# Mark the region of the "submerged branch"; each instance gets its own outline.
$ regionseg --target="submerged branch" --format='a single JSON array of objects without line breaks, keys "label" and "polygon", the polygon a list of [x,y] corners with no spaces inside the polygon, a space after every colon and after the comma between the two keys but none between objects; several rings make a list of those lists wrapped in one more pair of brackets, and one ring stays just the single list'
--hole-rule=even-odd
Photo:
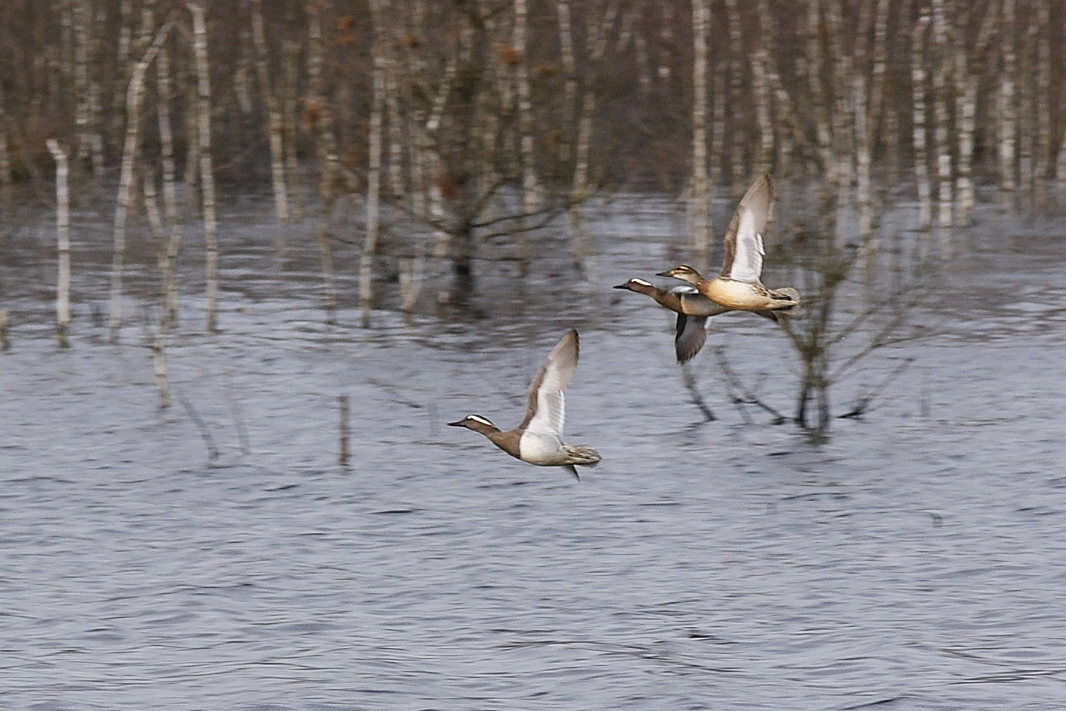
[{"label": "submerged branch", "polygon": [[689,364],[681,364],[681,374],[682,382],[688,392],[692,401],[703,414],[707,422],[711,422],[716,420],[716,416],[706,403],[698,389],[695,375]]},{"label": "submerged branch", "polygon": [[720,371],[725,378],[730,391],[730,399],[736,405],[753,405],[767,412],[772,417],[771,424],[777,425],[786,422],[788,418],[775,408],[762,400],[748,388],[726,360],[723,346],[717,346],[715,350],[716,358]]},{"label": "submerged branch", "polygon": [[914,358],[907,358],[894,369],[875,387],[864,395],[859,396],[856,400],[855,404],[851,410],[839,416],[841,418],[859,418],[871,410],[870,406],[874,399],[880,395],[887,387],[887,386],[897,378],[913,363]]}]

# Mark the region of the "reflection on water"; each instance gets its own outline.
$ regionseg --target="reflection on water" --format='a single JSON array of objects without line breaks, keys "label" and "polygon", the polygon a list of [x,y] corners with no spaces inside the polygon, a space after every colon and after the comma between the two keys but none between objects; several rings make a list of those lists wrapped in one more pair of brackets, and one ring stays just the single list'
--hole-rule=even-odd
[{"label": "reflection on water", "polygon": [[[3,694],[5,708],[471,709],[1054,708],[1066,694],[1061,642],[1066,636],[1066,455],[1061,347],[1066,319],[1066,279],[1060,255],[1035,238],[993,261],[976,256],[948,277],[944,293],[981,293],[976,302],[945,298],[929,308],[943,335],[887,350],[833,394],[841,404],[905,357],[916,359],[862,421],[837,420],[829,443],[814,447],[789,426],[749,425],[727,399],[710,352],[696,358],[699,387],[719,419],[702,425],[672,361],[671,316],[644,299],[607,288],[627,277],[652,274],[669,261],[652,227],[635,225],[632,240],[601,238],[600,284],[573,283],[562,254],[548,293],[497,274],[483,283],[482,318],[418,316],[412,325],[383,309],[367,331],[351,309],[327,326],[314,299],[313,266],[302,281],[271,274],[269,246],[224,260],[227,282],[219,337],[198,333],[196,294],[184,297],[184,321],[167,354],[176,405],[158,413],[144,325],[130,323],[118,345],[107,345],[87,306],[105,290],[84,272],[71,349],[59,353],[50,338],[49,301],[7,269],[3,288],[13,315],[12,350],[0,356],[0,426]],[[569,392],[567,436],[599,448],[605,461],[576,484],[564,470],[533,468],[442,424],[475,409],[510,427],[522,414],[525,384],[550,346],[570,324],[582,331],[582,361]],[[788,411],[795,377],[781,336],[759,319],[732,314],[715,320],[708,347],[722,344],[769,399]],[[336,395],[350,396],[352,467],[336,466]],[[220,455],[214,460],[192,414],[201,420]],[[253,229],[234,227],[230,239],[252,239]]]}]

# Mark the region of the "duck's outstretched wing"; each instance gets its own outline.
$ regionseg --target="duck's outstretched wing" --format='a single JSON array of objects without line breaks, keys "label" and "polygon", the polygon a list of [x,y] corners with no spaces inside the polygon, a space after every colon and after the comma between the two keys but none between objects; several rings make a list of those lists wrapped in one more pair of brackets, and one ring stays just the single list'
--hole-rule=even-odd
[{"label": "duck's outstretched wing", "polygon": [[758,283],[760,279],[764,252],[761,236],[768,220],[774,195],[772,183],[768,175],[764,174],[750,187],[738,205],[725,236],[723,265],[719,276],[739,281]]},{"label": "duck's outstretched wing", "polygon": [[571,328],[560,340],[545,359],[538,372],[531,382],[527,391],[527,409],[525,417],[521,425],[526,431],[546,436],[561,437],[565,420],[565,400],[564,391],[572,379],[577,366],[579,351],[578,332]]},{"label": "duck's outstretched wing", "polygon": [[678,363],[685,363],[696,355],[705,343],[707,333],[706,328],[707,317],[699,316],[689,316],[680,312],[677,316],[675,338],[675,351]]}]

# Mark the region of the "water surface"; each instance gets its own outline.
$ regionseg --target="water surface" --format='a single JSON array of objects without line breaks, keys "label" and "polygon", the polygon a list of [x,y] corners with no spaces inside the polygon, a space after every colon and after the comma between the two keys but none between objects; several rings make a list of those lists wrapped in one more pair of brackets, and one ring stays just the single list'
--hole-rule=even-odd
[{"label": "water surface", "polygon": [[[409,323],[385,307],[364,330],[352,305],[354,257],[338,254],[342,300],[335,324],[325,323],[313,257],[297,248],[281,271],[273,271],[272,230],[231,217],[224,231],[222,334],[202,334],[195,257],[186,258],[181,325],[167,350],[174,405],[158,411],[141,290],[152,284],[151,262],[131,266],[130,320],[114,345],[92,314],[105,312],[106,276],[87,268],[79,274],[70,349],[59,351],[50,336],[49,264],[20,237],[7,244],[3,294],[12,315],[12,349],[0,356],[0,552],[5,567],[0,577],[0,704],[9,709],[859,709],[1049,709],[1066,700],[1066,436],[1062,348],[1066,331],[1066,280],[1060,239],[1018,230],[1007,240],[992,234],[950,270],[919,318],[937,325],[936,335],[880,351],[832,394],[839,410],[907,358],[915,359],[861,420],[836,420],[828,443],[813,444],[791,425],[772,426],[764,412],[731,406],[712,351],[718,345],[760,397],[791,413],[797,366],[773,325],[746,315],[720,316],[695,366],[700,390],[719,419],[706,423],[685,390],[672,355],[671,316],[643,297],[607,287],[669,267],[668,211],[601,226],[599,271],[589,285],[569,273],[562,243],[543,244],[545,281],[517,282],[504,273],[487,276],[469,311],[421,312]],[[571,325],[582,332],[582,361],[568,395],[567,439],[599,448],[605,461],[576,482],[563,470],[530,467],[506,456],[474,433],[442,424],[477,411],[506,427],[520,420],[526,384],[553,342]],[[337,465],[337,396],[351,400],[351,463]]]}]

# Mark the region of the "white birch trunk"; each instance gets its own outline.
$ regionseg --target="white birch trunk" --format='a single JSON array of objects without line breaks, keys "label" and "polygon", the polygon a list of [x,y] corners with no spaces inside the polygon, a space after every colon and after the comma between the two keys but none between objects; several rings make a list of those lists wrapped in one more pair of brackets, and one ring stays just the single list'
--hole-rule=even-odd
[{"label": "white birch trunk", "polygon": [[1017,59],[1017,110],[1015,115],[1017,124],[1018,191],[1019,197],[1024,199],[1030,210],[1035,196],[1034,183],[1034,158],[1037,128],[1034,113],[1036,102],[1034,80],[1034,60],[1036,40],[1036,27],[1037,13],[1027,8],[1022,12],[1026,19],[1018,18],[1025,26],[1020,47],[1020,55]]},{"label": "white birch trunk", "polygon": [[862,253],[862,260],[867,277],[872,276],[876,258],[879,248],[877,234],[873,227],[874,212],[872,194],[871,157],[871,120],[868,114],[869,97],[865,78],[860,71],[855,71],[852,86],[852,112],[854,116],[854,130],[856,150],[856,191],[858,211],[859,235]]},{"label": "white birch trunk", "polygon": [[932,221],[932,187],[930,178],[927,152],[926,99],[925,36],[930,20],[928,12],[924,10],[913,30],[912,36],[911,57],[912,93],[913,101],[913,140],[915,179],[919,202],[919,229],[924,235],[922,239],[922,250],[928,250],[928,235]]},{"label": "white birch trunk", "polygon": [[1014,46],[1015,0],[1002,0],[1002,25],[1004,37],[1002,44],[1002,69],[1000,73],[997,97],[998,155],[998,165],[1001,194],[1006,205],[1013,204],[1015,188],[1017,120],[1015,101],[1015,87],[1016,57]]},{"label": "white birch trunk", "polygon": [[728,70],[730,79],[728,99],[730,123],[730,134],[732,141],[730,153],[729,171],[732,194],[747,185],[747,174],[751,170],[746,166],[744,156],[746,131],[742,129],[747,118],[744,111],[747,88],[742,76],[743,58],[746,54],[743,44],[741,22],[737,0],[725,0],[726,16],[729,37]]},{"label": "white birch trunk", "polygon": [[[160,409],[165,409],[170,404],[165,355],[169,321],[164,307],[151,345],[153,357],[153,368],[156,381]],[[165,261],[164,253],[165,230],[159,209],[153,176],[146,173],[143,177],[143,200],[148,221],[156,240],[160,255],[159,259],[161,267]],[[164,293],[164,304],[166,298]]]},{"label": "white birch trunk", "polygon": [[160,248],[160,260],[163,296],[163,314],[161,322],[168,325],[175,323],[177,318],[175,273],[176,261],[183,233],[183,225],[179,218],[178,199],[176,183],[176,167],[174,151],[173,130],[170,111],[171,87],[169,54],[164,47],[157,58],[158,122],[163,199],[166,222],[169,228],[166,244]]},{"label": "white birch trunk", "polygon": [[[570,126],[577,107],[578,84],[577,79],[577,68],[573,45],[573,33],[569,0],[556,0],[556,7],[558,19],[561,62],[563,67],[564,83],[563,109],[562,124],[566,126]],[[572,143],[565,134],[559,142],[559,161],[564,163],[571,158]]]},{"label": "white birch trunk", "polygon": [[89,160],[93,151],[93,141],[90,135],[90,125],[89,55],[92,20],[92,9],[88,0],[75,0],[69,14],[64,12],[64,18],[73,15],[74,79],[74,92],[76,97],[75,122],[78,143],[74,155],[76,160]]},{"label": "white birch trunk", "polygon": [[407,140],[404,134],[404,118],[400,103],[401,90],[397,75],[397,63],[393,58],[386,56],[384,76],[385,120],[387,131],[388,158],[387,162],[391,199],[400,205],[406,200],[407,192],[403,169],[404,165],[403,147]]},{"label": "white birch trunk", "polygon": [[323,275],[327,316],[329,322],[333,321],[336,309],[336,295],[333,262],[328,226],[336,196],[339,173],[339,157],[333,127],[332,109],[328,106],[323,87],[323,74],[324,54],[320,8],[312,1],[308,6],[308,102],[316,108],[317,150],[320,166],[319,189],[322,206],[322,223],[316,231],[316,240],[318,244]]},{"label": "white birch trunk", "polygon": [[112,111],[112,132],[120,132],[123,113],[124,88],[128,87],[129,69],[131,63],[132,10],[133,6],[132,0],[119,0],[119,26],[116,50],[117,54],[116,59],[114,82],[115,90],[111,92],[113,102]]},{"label": "white birch trunk", "polygon": [[219,253],[218,244],[217,207],[211,150],[211,102],[209,68],[206,28],[203,9],[195,3],[186,3],[192,16],[193,30],[193,45],[198,86],[197,118],[199,153],[199,168],[205,239],[206,317],[206,330],[212,333],[217,332],[218,268]]},{"label": "white birch trunk", "polygon": [[708,36],[710,25],[710,0],[692,0],[693,21],[694,63],[693,69],[692,144],[692,172],[689,196],[689,231],[692,256],[698,269],[704,269],[709,261],[711,193],[708,172],[708,81],[707,76],[709,57]]},{"label": "white birch trunk", "polygon": [[1034,21],[1037,27],[1036,48],[1036,115],[1037,127],[1036,136],[1037,146],[1035,172],[1039,184],[1036,189],[1041,206],[1046,192],[1046,182],[1049,176],[1052,151],[1052,119],[1050,102],[1051,92],[1051,60],[1050,37],[1051,33],[1049,3],[1039,1],[1036,5],[1036,17]]},{"label": "white birch trunk", "polygon": [[60,347],[64,348],[68,346],[67,331],[70,321],[70,212],[68,156],[55,139],[48,139],[46,143],[56,163],[56,213],[58,270],[56,292],[56,337]]},{"label": "white birch trunk", "polygon": [[941,252],[944,257],[950,257],[953,251],[951,230],[953,224],[952,213],[953,203],[951,149],[949,138],[949,75],[952,65],[948,60],[947,23],[943,0],[932,0],[933,67],[934,153],[936,157],[937,206],[938,212],[937,229]]},{"label": "white birch trunk", "polygon": [[385,58],[386,44],[384,37],[387,30],[384,24],[383,0],[371,0],[371,12],[374,35],[372,47],[373,62],[372,77],[373,91],[370,112],[370,129],[369,133],[365,239],[360,262],[359,292],[363,326],[368,328],[373,304],[373,262],[376,255],[378,237],[380,226],[380,193],[383,146],[383,116],[385,108]]},{"label": "white birch trunk", "polygon": [[964,49],[957,46],[955,55],[957,84],[956,105],[956,114],[958,118],[958,168],[956,180],[956,193],[958,205],[957,223],[964,227],[972,224],[975,201],[975,190],[972,172],[974,143],[974,134],[976,126],[976,101],[978,86],[978,78],[970,71]]},{"label": "white birch trunk", "polygon": [[271,175],[276,217],[280,232],[286,229],[289,219],[288,195],[285,171],[283,133],[283,119],[279,100],[270,77],[268,53],[263,23],[261,0],[255,0],[252,9],[252,35],[256,58],[256,70],[268,117],[268,135],[271,159]]},{"label": "white birch trunk", "polygon": [[122,293],[127,217],[132,205],[134,173],[139,151],[138,146],[140,135],[141,105],[144,91],[144,78],[148,67],[157,54],[171,27],[169,21],[158,32],[142,58],[134,66],[126,96],[126,127],[115,214],[110,297],[109,340],[116,341],[122,318]]}]

